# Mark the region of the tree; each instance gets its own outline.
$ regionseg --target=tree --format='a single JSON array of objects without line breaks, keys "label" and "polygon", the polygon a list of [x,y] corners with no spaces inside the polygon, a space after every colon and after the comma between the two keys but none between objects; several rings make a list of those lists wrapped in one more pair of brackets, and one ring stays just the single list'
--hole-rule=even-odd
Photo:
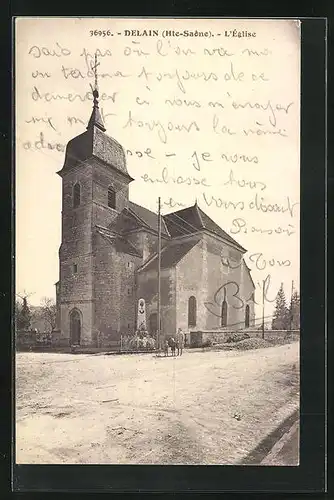
[{"label": "tree", "polygon": [[276,297],[276,304],[272,322],[272,330],[287,330],[289,327],[289,309],[287,308],[285,294],[283,286],[282,282]]},{"label": "tree", "polygon": [[291,301],[289,309],[289,329],[296,330],[300,329],[300,297],[298,291],[294,291],[291,298]]},{"label": "tree", "polygon": [[17,299],[15,302],[15,325],[17,330],[19,330],[20,317],[21,313],[22,305]]},{"label": "tree", "polygon": [[26,331],[30,329],[31,319],[31,314],[29,306],[27,301],[27,297],[25,295],[24,297],[20,297],[23,301],[21,305],[19,301],[16,301],[15,308],[15,317],[16,327],[18,331],[26,330]]},{"label": "tree", "polygon": [[49,326],[51,332],[56,329],[57,307],[55,302],[52,298],[44,297],[41,302],[41,306],[40,317],[45,320],[45,321]]}]

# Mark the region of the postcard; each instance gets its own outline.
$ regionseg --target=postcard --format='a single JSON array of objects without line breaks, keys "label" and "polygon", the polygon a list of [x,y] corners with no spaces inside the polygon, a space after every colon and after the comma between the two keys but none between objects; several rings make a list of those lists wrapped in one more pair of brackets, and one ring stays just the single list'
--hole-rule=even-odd
[{"label": "postcard", "polygon": [[30,17],[16,19],[15,60],[15,161],[16,199],[15,460],[17,464],[256,465],[267,466],[299,465],[299,386],[300,290],[299,286],[300,134],[300,56],[301,22],[289,19],[83,18]]}]

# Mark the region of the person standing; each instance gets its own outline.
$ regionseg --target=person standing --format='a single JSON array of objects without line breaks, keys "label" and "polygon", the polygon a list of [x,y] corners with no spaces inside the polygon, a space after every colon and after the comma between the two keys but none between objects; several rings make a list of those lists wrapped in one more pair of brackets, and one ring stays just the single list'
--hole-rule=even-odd
[{"label": "person standing", "polygon": [[165,356],[169,357],[168,356],[168,352],[169,346],[167,338],[164,342],[164,352]]},{"label": "person standing", "polygon": [[184,346],[185,338],[184,334],[181,328],[179,328],[177,334],[176,338],[177,344],[177,356],[182,355]]}]

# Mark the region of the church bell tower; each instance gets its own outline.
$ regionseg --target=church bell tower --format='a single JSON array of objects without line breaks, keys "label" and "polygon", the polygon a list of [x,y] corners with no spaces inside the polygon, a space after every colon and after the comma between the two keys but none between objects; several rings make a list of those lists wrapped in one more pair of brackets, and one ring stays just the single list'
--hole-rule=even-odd
[{"label": "church bell tower", "polygon": [[99,110],[97,80],[93,92],[93,109],[85,132],[69,141],[66,148],[64,165],[58,174],[62,179],[62,216],[61,245],[59,250],[60,278],[57,284],[57,298],[60,334],[60,343],[64,345],[96,345],[94,281],[94,232],[96,227],[109,228],[123,209],[129,204],[129,183],[133,180],[127,172],[125,153],[122,146],[114,139],[108,136]]}]

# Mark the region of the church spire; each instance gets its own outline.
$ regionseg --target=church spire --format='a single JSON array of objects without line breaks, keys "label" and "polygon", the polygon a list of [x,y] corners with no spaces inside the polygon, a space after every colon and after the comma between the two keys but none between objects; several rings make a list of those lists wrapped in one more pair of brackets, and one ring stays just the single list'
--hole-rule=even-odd
[{"label": "church spire", "polygon": [[95,81],[94,82],[94,90],[92,86],[93,102],[93,109],[88,123],[87,130],[92,130],[94,125],[95,126],[104,132],[106,131],[100,112],[98,102],[99,94],[98,90],[97,75],[97,66],[101,63],[97,63],[97,55],[95,52],[95,63],[92,68],[94,72]]}]

